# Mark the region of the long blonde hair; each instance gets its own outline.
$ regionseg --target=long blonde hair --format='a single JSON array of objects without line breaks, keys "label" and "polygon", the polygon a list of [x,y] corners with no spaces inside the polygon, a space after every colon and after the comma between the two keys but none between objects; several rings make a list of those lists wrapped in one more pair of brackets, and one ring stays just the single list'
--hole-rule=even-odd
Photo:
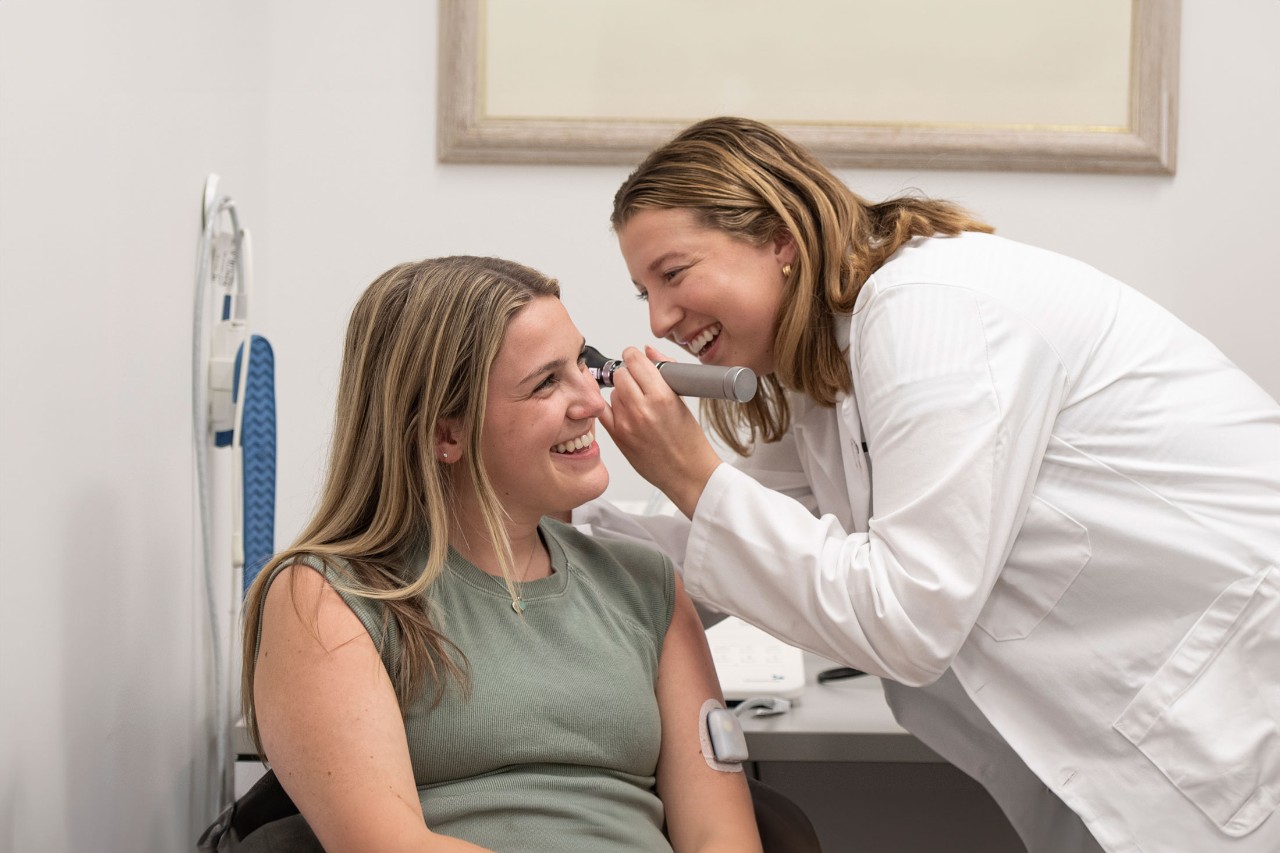
[{"label": "long blonde hair", "polygon": [[[485,528],[496,548],[504,577],[512,584],[511,554],[501,505],[485,471],[480,445],[489,374],[511,318],[538,296],[560,296],[557,282],[530,268],[502,259],[458,256],[403,264],[386,271],[369,286],[354,307],[346,334],[328,470],[317,510],[296,541],[265,566],[247,594],[244,607],[242,702],[250,732],[262,752],[254,711],[253,691],[261,608],[273,570],[310,554],[322,559],[331,572],[335,587],[348,594],[381,601],[385,606],[380,646],[387,639],[392,622],[401,638],[400,653],[390,676],[403,709],[431,683],[436,703],[449,677],[466,686],[465,660],[434,623],[422,594],[440,575],[446,563],[452,507],[451,477],[435,459],[436,425],[443,419],[456,419],[465,431],[466,451],[461,462],[476,487]],[[410,565],[410,556],[426,545],[425,565]]]},{"label": "long blonde hair", "polygon": [[784,389],[802,392],[823,406],[832,406],[840,393],[852,390],[848,363],[834,336],[835,315],[851,312],[862,284],[903,244],[916,236],[955,235],[965,231],[990,232],[994,230],[951,202],[903,196],[872,205],[856,195],[805,149],[767,125],[743,118],[723,117],[701,120],[649,154],[616,192],[611,220],[615,232],[640,210],[679,208],[691,210],[701,223],[758,247],[785,231],[794,237],[798,258],[784,284],[785,292],[774,333],[775,373],[761,378],[758,396],[747,405],[718,400],[702,400],[702,413],[721,439],[740,454],[747,454],[755,440],[778,441],[789,427],[790,413]]}]

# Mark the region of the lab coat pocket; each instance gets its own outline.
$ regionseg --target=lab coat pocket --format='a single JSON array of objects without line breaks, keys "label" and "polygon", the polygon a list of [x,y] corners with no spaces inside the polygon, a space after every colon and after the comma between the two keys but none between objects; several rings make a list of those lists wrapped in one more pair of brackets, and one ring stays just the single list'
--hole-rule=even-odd
[{"label": "lab coat pocket", "polygon": [[1028,636],[1054,607],[1090,559],[1091,549],[1087,528],[1043,500],[1033,495],[1022,526],[996,583],[977,621],[977,625],[997,641],[1022,639]]},{"label": "lab coat pocket", "polygon": [[1280,656],[1280,572],[1273,567],[1231,584],[1205,611],[1175,650],[1112,726],[1130,741],[1190,800],[1228,836],[1242,836],[1254,830],[1280,805],[1280,687],[1275,679]]}]

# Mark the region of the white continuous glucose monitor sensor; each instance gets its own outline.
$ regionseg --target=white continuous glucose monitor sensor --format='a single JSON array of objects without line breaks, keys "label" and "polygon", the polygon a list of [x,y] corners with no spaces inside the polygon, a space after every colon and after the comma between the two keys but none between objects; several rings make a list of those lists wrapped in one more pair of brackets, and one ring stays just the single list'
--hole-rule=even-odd
[{"label": "white continuous glucose monitor sensor", "polygon": [[739,763],[748,760],[749,755],[744,733],[738,718],[725,708],[715,708],[710,711],[707,718],[707,727],[715,759],[723,763]]},{"label": "white continuous glucose monitor sensor", "polygon": [[704,758],[711,769],[723,772],[738,773],[743,772],[743,764],[749,757],[745,735],[739,720],[715,698],[705,701],[700,710],[699,741]]},{"label": "white continuous glucose monitor sensor", "polygon": [[735,617],[729,617],[708,629],[706,634],[724,697],[728,702],[763,696],[797,699],[805,688],[804,656],[802,651]]}]

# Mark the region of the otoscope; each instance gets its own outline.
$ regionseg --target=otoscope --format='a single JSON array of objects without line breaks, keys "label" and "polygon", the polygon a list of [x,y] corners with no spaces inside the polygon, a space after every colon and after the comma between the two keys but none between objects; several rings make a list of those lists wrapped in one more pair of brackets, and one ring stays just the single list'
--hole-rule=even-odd
[{"label": "otoscope", "polygon": [[[695,397],[725,399],[740,402],[747,402],[754,398],[757,388],[757,377],[751,369],[744,367],[723,367],[659,361],[655,364],[666,383],[678,395]],[[602,387],[613,387],[615,371],[626,368],[621,359],[608,359],[592,346],[585,346],[584,351],[587,369]]]}]

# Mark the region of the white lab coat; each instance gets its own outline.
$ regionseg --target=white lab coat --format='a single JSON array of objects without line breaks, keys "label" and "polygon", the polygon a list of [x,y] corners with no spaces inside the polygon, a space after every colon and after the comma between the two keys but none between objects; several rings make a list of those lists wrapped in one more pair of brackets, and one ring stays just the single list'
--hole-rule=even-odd
[{"label": "white lab coat", "polygon": [[788,437],[712,474],[692,520],[633,517],[598,502],[574,513],[599,533],[650,538],[681,564],[692,596],[804,648],[884,677],[887,697],[902,725],[990,789],[1032,852],[1096,850],[1089,834],[1110,851],[1280,851],[1280,511],[1280,407],[1207,341],[1137,292],[1077,261],[986,234],[912,240],[876,273],[836,329],[851,361],[854,391],[827,409],[796,398]]}]

